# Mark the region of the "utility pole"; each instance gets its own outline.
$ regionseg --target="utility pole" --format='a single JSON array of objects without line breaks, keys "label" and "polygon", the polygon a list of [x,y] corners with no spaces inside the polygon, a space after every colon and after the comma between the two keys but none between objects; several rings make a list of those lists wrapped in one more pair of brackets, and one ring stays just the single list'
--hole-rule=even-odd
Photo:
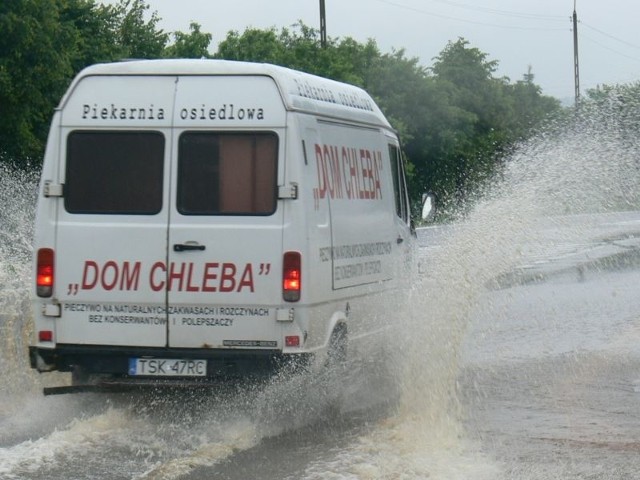
[{"label": "utility pole", "polygon": [[578,44],[577,21],[576,4],[576,0],[574,0],[573,23],[573,29],[574,51],[574,68],[575,90],[575,103],[577,108],[580,99],[579,70]]},{"label": "utility pole", "polygon": [[326,48],[327,43],[326,20],[325,4],[325,0],[320,0],[320,25],[321,47]]}]

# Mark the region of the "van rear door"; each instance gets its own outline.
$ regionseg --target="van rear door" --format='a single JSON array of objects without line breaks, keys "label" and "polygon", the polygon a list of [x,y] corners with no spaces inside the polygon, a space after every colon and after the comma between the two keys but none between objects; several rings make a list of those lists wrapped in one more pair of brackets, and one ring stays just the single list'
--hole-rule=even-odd
[{"label": "van rear door", "polygon": [[284,209],[278,199],[278,186],[284,182],[284,141],[285,110],[274,80],[263,76],[193,76],[179,78],[176,100],[169,241],[168,262],[164,273],[159,266],[153,274],[154,281],[166,273],[169,331],[168,346],[182,348],[281,348],[281,332],[276,320],[276,307],[282,300],[281,271]]},{"label": "van rear door", "polygon": [[61,318],[56,323],[55,335],[57,344],[74,344],[128,346],[166,346],[167,336],[165,291],[158,287],[152,274],[154,264],[166,262],[167,248],[169,158],[175,77],[109,76],[89,76],[80,81],[62,108],[59,181],[63,186],[63,199],[50,203],[58,211],[50,217],[55,220],[56,299],[60,302]]}]

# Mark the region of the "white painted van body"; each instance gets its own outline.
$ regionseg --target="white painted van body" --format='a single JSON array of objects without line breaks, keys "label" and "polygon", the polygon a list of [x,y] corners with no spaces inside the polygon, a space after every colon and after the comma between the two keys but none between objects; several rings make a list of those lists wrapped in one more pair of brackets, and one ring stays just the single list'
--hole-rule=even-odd
[{"label": "white painted van body", "polygon": [[30,350],[32,366],[40,371],[76,371],[124,378],[167,377],[211,377],[271,369],[289,358],[324,359],[333,334],[348,332],[350,350],[384,327],[380,306],[401,289],[413,260],[414,234],[410,226],[409,203],[397,135],[369,95],[356,87],[271,65],[211,60],[157,60],[95,65],[79,73],[54,114],[44,161],[36,217],[34,276],[35,340]]}]

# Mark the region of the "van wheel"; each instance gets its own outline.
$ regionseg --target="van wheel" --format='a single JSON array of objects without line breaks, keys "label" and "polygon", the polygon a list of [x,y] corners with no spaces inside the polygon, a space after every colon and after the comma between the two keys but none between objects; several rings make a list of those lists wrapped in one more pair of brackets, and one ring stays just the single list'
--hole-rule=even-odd
[{"label": "van wheel", "polygon": [[327,363],[327,367],[335,373],[345,371],[348,357],[348,344],[347,327],[343,324],[338,324],[333,331],[329,342]]}]

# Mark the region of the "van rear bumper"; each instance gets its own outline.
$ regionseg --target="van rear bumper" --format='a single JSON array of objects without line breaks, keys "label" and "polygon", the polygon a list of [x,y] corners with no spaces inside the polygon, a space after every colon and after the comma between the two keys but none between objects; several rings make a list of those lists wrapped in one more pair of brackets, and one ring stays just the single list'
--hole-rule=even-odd
[{"label": "van rear bumper", "polygon": [[129,362],[131,358],[188,359],[207,360],[207,378],[230,377],[267,376],[284,368],[306,367],[311,364],[313,354],[308,353],[294,354],[284,354],[278,350],[236,349],[188,349],[136,347],[96,346],[58,344],[54,349],[29,346],[30,366],[41,372],[51,371],[72,372],[80,370],[85,374],[99,374],[117,377],[128,377]]}]

